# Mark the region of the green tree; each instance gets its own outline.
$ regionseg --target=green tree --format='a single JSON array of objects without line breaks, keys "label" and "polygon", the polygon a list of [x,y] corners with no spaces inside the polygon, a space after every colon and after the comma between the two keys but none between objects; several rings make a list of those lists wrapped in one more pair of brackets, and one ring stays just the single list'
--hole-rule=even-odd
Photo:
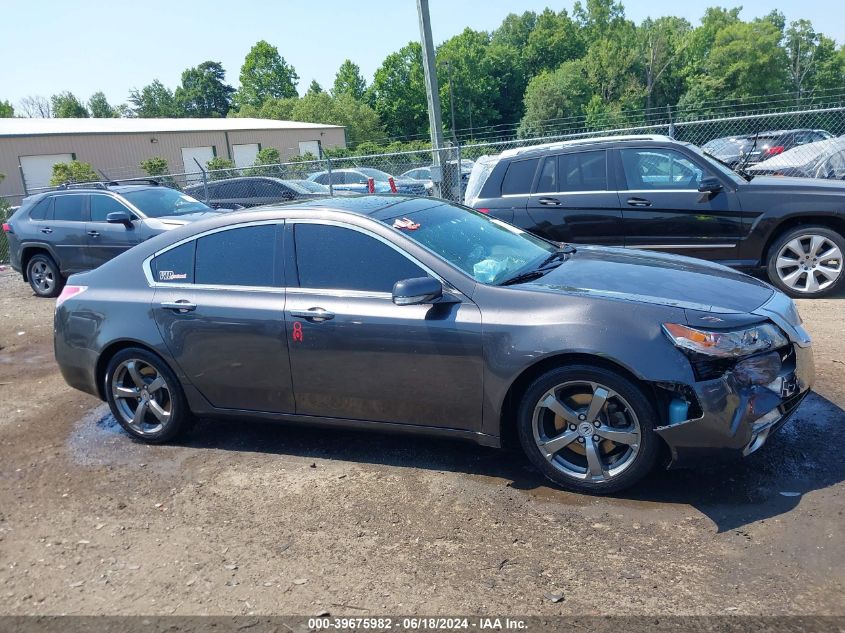
[{"label": "green tree", "polygon": [[741,22],[730,25],[720,30],[717,35],[705,65],[705,72],[712,78],[716,78],[721,88],[721,95],[730,98],[745,98],[782,92],[788,87],[787,69],[789,64],[786,52],[780,45],[782,33],[770,20],[762,19],[748,23]]},{"label": "green tree", "polygon": [[370,103],[384,126],[395,136],[420,136],[428,134],[428,116],[421,47],[418,42],[411,42],[396,52],[388,55],[375,73],[374,80],[368,92]]},{"label": "green tree", "polygon": [[563,10],[557,13],[547,8],[537,16],[535,26],[528,36],[523,53],[525,64],[525,69],[529,76],[533,76],[544,70],[554,70],[564,62],[582,58],[586,50],[586,44],[582,36],[581,30],[574,20]]},{"label": "green tree", "polygon": [[693,28],[684,18],[664,17],[656,20],[646,19],[637,30],[640,53],[643,64],[646,101],[646,108],[650,110],[657,105],[675,104],[683,93],[685,86],[683,73],[685,48],[689,43],[689,36]]},{"label": "green tree", "polygon": [[14,117],[14,108],[9,101],[0,101],[0,118],[10,118]]},{"label": "green tree", "polygon": [[140,169],[144,171],[147,175],[153,177],[169,174],[169,167],[166,159],[162,157],[152,157],[147,159],[142,160],[139,165]]},{"label": "green tree", "polygon": [[240,106],[249,105],[259,108],[267,99],[292,98],[298,96],[296,88],[299,78],[293,66],[289,65],[279,53],[277,48],[262,40],[254,45],[246,56],[240,72],[240,87],[236,94],[236,103]]},{"label": "green tree", "polygon": [[334,97],[324,92],[307,94],[296,102],[293,107],[289,118],[299,121],[339,125],[346,126],[347,143],[353,147],[367,140],[384,139],[387,135],[379,120],[378,116],[372,108],[348,95]]},{"label": "green tree", "polygon": [[271,147],[265,147],[259,151],[254,162],[254,167],[246,171],[246,175],[257,176],[281,176],[281,168],[277,166],[281,163],[281,155],[278,149]]},{"label": "green tree", "polygon": [[[449,103],[449,66],[451,71],[455,104],[455,129],[490,126],[501,122],[500,114],[497,108],[502,84],[499,76],[499,72],[507,72],[507,67],[495,68],[488,53],[490,38],[489,34],[467,28],[461,33],[447,40],[437,50],[438,73],[440,88],[440,98],[444,114],[450,112]],[[506,59],[498,59],[502,63],[507,63]]]},{"label": "green tree", "polygon": [[206,61],[193,68],[189,68],[182,73],[181,84],[176,90],[174,94],[176,104],[185,116],[192,117],[225,117],[232,104],[232,94],[236,91],[232,87],[225,83],[225,72],[220,62]]},{"label": "green tree", "polygon": [[321,85],[314,78],[310,84],[308,89],[307,94],[311,94],[322,93],[323,89]]},{"label": "green tree", "polygon": [[118,116],[118,111],[108,103],[105,93],[98,91],[91,96],[88,102],[88,111],[89,109],[92,118],[114,118]]},{"label": "green tree", "polygon": [[57,186],[66,183],[76,183],[100,181],[100,178],[89,163],[74,160],[68,163],[57,163],[53,165],[52,174],[50,181],[50,186]]},{"label": "green tree", "polygon": [[492,34],[492,43],[511,47],[513,50],[520,51],[526,47],[530,35],[536,26],[537,18],[537,14],[532,11],[526,11],[520,15],[513,13],[508,14],[504,19],[501,24]]},{"label": "green tree", "polygon": [[518,135],[522,138],[544,135],[567,128],[572,119],[583,116],[585,106],[589,103],[592,91],[587,80],[586,70],[583,61],[567,61],[553,72],[545,71],[531,79],[525,93],[525,114],[519,126]]},{"label": "green tree", "polygon": [[791,22],[785,31],[784,44],[787,53],[790,90],[796,92],[796,100],[799,104],[803,96],[811,96],[817,89],[821,91],[845,87],[842,62],[837,55],[835,41],[815,31],[810,21],[802,19]]},{"label": "green tree", "polygon": [[366,82],[361,74],[359,66],[355,64],[347,58],[341,65],[336,74],[332,90],[332,96],[338,96],[344,94],[348,95],[357,100],[363,100],[366,90]]},{"label": "green tree", "polygon": [[86,118],[90,115],[84,105],[70,91],[65,91],[51,97],[53,115],[57,118]]},{"label": "green tree", "polygon": [[173,93],[157,79],[140,90],[134,89],[130,92],[129,101],[132,106],[132,111],[135,116],[145,118],[171,118],[181,116]]},{"label": "green tree", "polygon": [[206,167],[208,171],[208,176],[209,180],[216,180],[234,177],[238,175],[233,161],[227,158],[217,156],[206,162]]}]

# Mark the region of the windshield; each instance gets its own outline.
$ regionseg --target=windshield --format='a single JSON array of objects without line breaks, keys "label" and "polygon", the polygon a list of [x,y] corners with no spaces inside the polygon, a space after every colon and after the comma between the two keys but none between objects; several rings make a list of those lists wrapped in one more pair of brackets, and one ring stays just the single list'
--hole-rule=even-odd
[{"label": "windshield", "polygon": [[313,181],[303,180],[294,180],[292,181],[286,181],[290,183],[294,183],[297,187],[308,192],[315,193],[329,193],[329,187]]},{"label": "windshield", "polygon": [[384,220],[385,222],[426,247],[479,282],[487,284],[497,284],[539,265],[558,250],[555,245],[494,218],[465,208],[447,204],[443,204]]},{"label": "windshield", "polygon": [[183,215],[193,213],[214,211],[210,207],[188,195],[179,191],[164,187],[152,187],[128,192],[121,194],[147,217],[158,218],[166,216]]},{"label": "windshield", "polygon": [[356,170],[364,174],[365,176],[373,178],[376,182],[388,182],[390,175],[380,170],[372,168],[360,168]]},{"label": "windshield", "polygon": [[714,169],[729,177],[735,181],[742,182],[741,176],[728,166],[710,155],[709,153],[694,145],[688,143],[688,147],[690,148],[702,157]]}]

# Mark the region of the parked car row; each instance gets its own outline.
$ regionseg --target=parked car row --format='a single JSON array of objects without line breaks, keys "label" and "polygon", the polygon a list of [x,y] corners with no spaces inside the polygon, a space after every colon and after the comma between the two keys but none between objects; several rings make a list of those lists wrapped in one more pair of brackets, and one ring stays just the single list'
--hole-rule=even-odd
[{"label": "parked car row", "polygon": [[734,169],[746,165],[753,165],[764,161],[800,146],[832,138],[831,134],[825,130],[811,129],[793,129],[765,131],[753,134],[726,137],[714,139],[702,145],[702,150],[718,159]]}]

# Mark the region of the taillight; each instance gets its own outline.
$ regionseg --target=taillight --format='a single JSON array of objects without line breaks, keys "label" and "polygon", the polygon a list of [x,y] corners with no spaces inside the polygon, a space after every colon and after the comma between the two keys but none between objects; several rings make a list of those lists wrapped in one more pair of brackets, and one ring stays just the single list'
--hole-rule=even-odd
[{"label": "taillight", "polygon": [[785,150],[785,146],[772,146],[765,151],[766,155],[771,156],[777,155],[781,153]]},{"label": "taillight", "polygon": [[7,223],[2,223],[2,228],[5,233],[13,233],[12,227]]},{"label": "taillight", "polygon": [[476,211],[483,214],[488,214],[490,213],[490,209],[488,208],[477,208]]},{"label": "taillight", "polygon": [[68,299],[72,297],[80,294],[86,290],[87,286],[66,285],[60,294],[57,298],[56,303],[56,309],[60,306]]}]

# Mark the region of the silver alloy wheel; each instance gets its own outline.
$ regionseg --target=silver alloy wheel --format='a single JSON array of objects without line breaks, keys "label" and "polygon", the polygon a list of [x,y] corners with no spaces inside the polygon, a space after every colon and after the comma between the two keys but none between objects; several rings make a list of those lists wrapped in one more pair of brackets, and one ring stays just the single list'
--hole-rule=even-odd
[{"label": "silver alloy wheel", "polygon": [[569,381],[556,386],[545,393],[535,407],[532,426],[535,441],[541,453],[553,467],[568,477],[594,483],[606,482],[620,475],[632,465],[639,451],[642,431],[638,418],[629,403],[619,394],[604,385],[587,381]]},{"label": "silver alloy wheel", "polygon": [[46,262],[42,261],[37,261],[30,269],[30,278],[34,286],[41,292],[45,294],[52,292],[55,287],[56,280],[52,271]]},{"label": "silver alloy wheel", "polygon": [[114,372],[111,385],[111,391],[117,409],[124,423],[141,435],[151,435],[160,432],[169,421],[172,414],[172,400],[169,387],[160,372],[152,365],[140,359],[128,359],[120,364]]},{"label": "silver alloy wheel", "polygon": [[796,292],[811,294],[824,290],[836,282],[843,273],[842,253],[839,247],[827,237],[815,234],[806,234],[789,241],[779,250],[775,264],[778,276],[782,283]]}]

